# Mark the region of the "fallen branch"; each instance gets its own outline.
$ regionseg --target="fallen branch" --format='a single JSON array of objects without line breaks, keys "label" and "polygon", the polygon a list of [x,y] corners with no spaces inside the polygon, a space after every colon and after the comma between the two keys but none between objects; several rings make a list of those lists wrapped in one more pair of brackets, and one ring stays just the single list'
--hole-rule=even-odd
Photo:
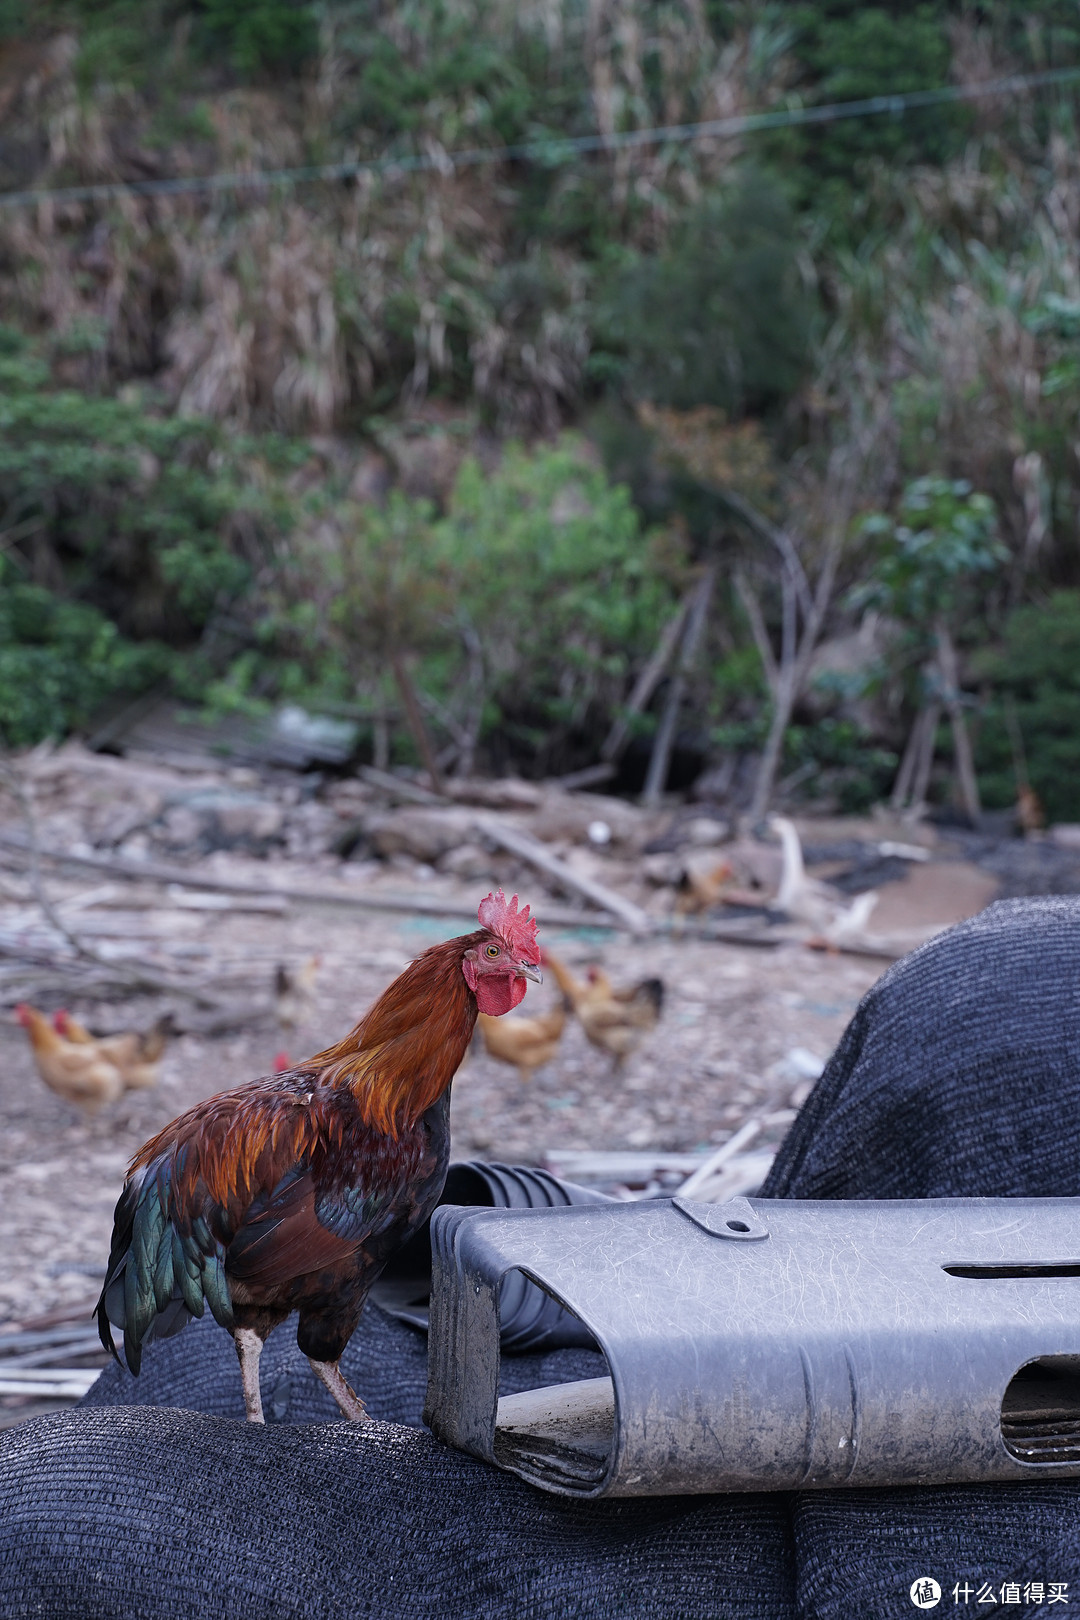
[{"label": "fallen branch", "polygon": [[676,1195],[682,1198],[691,1198],[714,1177],[727,1161],[733,1157],[761,1131],[763,1122],[759,1119],[749,1119],[728,1140],[703,1162],[679,1188]]},{"label": "fallen branch", "polygon": [[[273,887],[233,880],[162,863],[135,861],[117,857],[74,855],[42,848],[39,857],[56,864],[140,881],[241,895],[278,895],[295,904],[338,907],[415,915],[475,918],[475,905],[434,896],[408,896],[372,893],[360,894],[343,889],[321,890]],[[610,915],[593,915],[542,904],[533,910],[539,921],[554,926],[616,926],[616,916],[628,923],[630,915],[648,920],[644,911],[615,895],[622,911],[597,900]],[[10,834],[0,833],[0,848],[27,854],[26,842]],[[565,871],[569,886],[584,892],[582,885],[589,880],[578,879],[557,861],[560,882]],[[612,892],[593,884],[590,897]],[[547,853],[529,840],[530,855],[536,850]],[[523,834],[508,835],[525,841]],[[520,848],[515,850],[523,858],[528,858]]]},{"label": "fallen branch", "polygon": [[386,793],[403,801],[427,807],[441,807],[451,802],[447,798],[422,787],[408,780],[373,766],[360,766],[357,773],[362,780]]},{"label": "fallen branch", "polygon": [[563,887],[580,894],[604,910],[619,918],[636,934],[652,932],[652,920],[642,908],[598,882],[575,872],[544,846],[524,833],[484,818],[476,824],[485,837],[507,852],[517,856],[553,878]]}]

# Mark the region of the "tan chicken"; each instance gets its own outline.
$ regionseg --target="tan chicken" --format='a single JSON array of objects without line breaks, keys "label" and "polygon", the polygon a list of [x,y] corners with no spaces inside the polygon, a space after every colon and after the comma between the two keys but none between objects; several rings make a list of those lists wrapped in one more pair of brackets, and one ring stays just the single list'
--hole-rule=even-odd
[{"label": "tan chicken", "polygon": [[275,970],[274,997],[275,1014],[280,1029],[286,1037],[291,1037],[311,1016],[314,1005],[314,988],[322,962],[321,956],[315,955],[306,960],[298,969],[293,970],[280,963]]},{"label": "tan chicken", "polygon": [[94,1045],[81,1045],[66,1039],[55,1030],[46,1016],[24,1002],[15,1008],[16,1017],[28,1035],[39,1074],[44,1084],[56,1094],[90,1112],[118,1099],[125,1090],[124,1078],[115,1064],[100,1053]]},{"label": "tan chicken", "polygon": [[499,1018],[479,1013],[477,1027],[486,1052],[495,1060],[517,1068],[519,1077],[524,1082],[555,1057],[563,1034],[569,1009],[568,999],[564,996],[558,1007],[546,1013],[531,1017]]},{"label": "tan chicken", "polygon": [[109,1036],[95,1037],[66,1010],[60,1009],[53,1017],[54,1028],[63,1037],[77,1046],[95,1048],[99,1055],[118,1068],[126,1090],[148,1089],[156,1085],[158,1077],[157,1063],[164,1051],[167,1040],[174,1030],[175,1024],[171,1014],[165,1014],[146,1032],[128,1031]]},{"label": "tan chicken", "polygon": [[590,1043],[612,1056],[614,1070],[618,1071],[647,1033],[656,1027],[661,1013],[664,996],[664,984],[660,978],[648,978],[628,987],[616,988],[603,970],[595,965],[587,969],[584,983],[576,980],[563,963],[549,953],[544,953],[543,965],[550,967],[560,988],[569,1001]]},{"label": "tan chicken", "polygon": [[[690,863],[684,868],[675,899],[675,912],[681,915],[692,915],[709,910],[714,906],[736,897],[736,892],[732,887],[735,874],[730,862],[724,859],[703,870]],[[741,889],[737,894],[737,903],[744,903],[746,897]]]}]

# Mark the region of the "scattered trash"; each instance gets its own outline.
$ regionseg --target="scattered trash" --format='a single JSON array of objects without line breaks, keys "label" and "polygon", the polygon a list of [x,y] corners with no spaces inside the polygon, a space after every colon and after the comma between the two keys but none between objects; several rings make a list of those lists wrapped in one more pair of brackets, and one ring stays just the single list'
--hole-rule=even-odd
[{"label": "scattered trash", "polygon": [[824,1073],[825,1061],[809,1050],[803,1047],[794,1047],[785,1054],[784,1063],[786,1071],[790,1078],[815,1081]]}]

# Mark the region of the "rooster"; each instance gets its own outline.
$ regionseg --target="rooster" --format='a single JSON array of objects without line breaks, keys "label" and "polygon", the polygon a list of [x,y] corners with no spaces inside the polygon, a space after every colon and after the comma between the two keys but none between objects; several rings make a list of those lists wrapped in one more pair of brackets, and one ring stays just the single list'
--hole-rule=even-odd
[{"label": "rooster", "polygon": [[64,1038],[50,1023],[45,1015],[28,1004],[22,1003],[15,1007],[16,1018],[27,1032],[40,1078],[51,1091],[90,1112],[95,1112],[102,1104],[117,1101],[125,1089],[124,1080],[116,1064],[91,1046],[77,1044]]},{"label": "rooster", "polygon": [[172,1014],[165,1014],[145,1033],[133,1031],[102,1037],[95,1037],[63,1008],[53,1014],[53,1026],[61,1036],[75,1045],[93,1049],[119,1071],[126,1091],[152,1088],[157,1082],[157,1063],[163,1053],[167,1039],[176,1027]]},{"label": "rooster", "polygon": [[612,1055],[614,1071],[618,1071],[646,1034],[658,1024],[664,998],[664,984],[660,978],[648,978],[628,987],[616,988],[603,970],[595,966],[586,969],[586,983],[576,980],[559,959],[545,952],[543,958],[545,965],[549,965],[563,993],[569,1001],[590,1044]]},{"label": "rooster", "polygon": [[449,1088],[473,1034],[478,1011],[497,1018],[521,1002],[529,979],[542,983],[534,920],[499,890],[479,904],[480,930],[432,947],[405,969],[344,1039],[291,1070],[247,1083],[198,1104],[158,1133],[135,1156],[115,1212],[111,1252],[97,1314],[101,1343],[116,1356],[111,1324],[123,1329],[127,1366],[137,1375],[145,1342],[174,1333],[206,1308],[233,1336],[238,1353],[247,1418],[263,1422],[258,1370],[263,1343],[274,1326],[298,1311],[297,1343],[347,1419],[366,1422],[366,1409],[340,1373],[339,1359],[357,1325],[368,1293],[388,1259],[426,1220],[440,1197],[449,1160]]}]

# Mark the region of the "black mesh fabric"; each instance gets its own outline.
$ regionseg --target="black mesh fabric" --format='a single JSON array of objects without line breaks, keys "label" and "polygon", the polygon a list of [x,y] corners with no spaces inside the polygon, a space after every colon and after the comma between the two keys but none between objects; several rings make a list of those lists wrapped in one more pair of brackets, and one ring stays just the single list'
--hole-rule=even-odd
[{"label": "black mesh fabric", "polygon": [[[840,1199],[963,1196],[1080,1196],[1080,901],[1067,896],[1000,902],[895,964],[864,997],[827,1067],[783,1144],[761,1196]],[[1002,1609],[1002,1588],[1018,1585],[1022,1612],[1045,1608],[1050,1582],[1068,1586],[1069,1607],[1080,1610],[1080,1481],[904,1490],[803,1493],[792,1499],[798,1570],[798,1615],[817,1620],[915,1615],[909,1588],[918,1577],[933,1575],[945,1592],[937,1612],[993,1612],[985,1588]],[[1030,1582],[1045,1588],[1041,1605],[1030,1602]]]},{"label": "black mesh fabric", "polygon": [[[425,1343],[402,1324],[370,1308],[346,1355],[345,1370],[381,1423],[366,1429],[340,1424],[284,1327],[271,1337],[262,1362],[266,1428],[244,1425],[235,1355],[228,1337],[206,1321],[151,1349],[138,1382],[117,1367],[104,1374],[80,1409],[33,1421],[0,1437],[0,1616],[78,1620],[260,1620],[287,1616],[519,1620],[814,1620],[911,1615],[910,1582],[929,1574],[945,1589],[939,1613],[1010,1604],[1014,1581],[1023,1611],[1055,1586],[1080,1607],[1080,1483],[575,1503],[546,1495],[436,1443],[418,1424],[425,1379]],[[764,1191],[769,1196],[837,1198],[1071,1194],[1080,1191],[1080,900],[1003,902],[897,964],[866,997],[781,1151]],[[597,1360],[584,1350],[504,1359],[504,1390],[591,1375]]]},{"label": "black mesh fabric", "polygon": [[784,1143],[760,1194],[766,1197],[857,1199],[956,1196],[1075,1196],[1080,1193],[1080,901],[1070,896],[1002,901],[896,963],[867,993]]}]

